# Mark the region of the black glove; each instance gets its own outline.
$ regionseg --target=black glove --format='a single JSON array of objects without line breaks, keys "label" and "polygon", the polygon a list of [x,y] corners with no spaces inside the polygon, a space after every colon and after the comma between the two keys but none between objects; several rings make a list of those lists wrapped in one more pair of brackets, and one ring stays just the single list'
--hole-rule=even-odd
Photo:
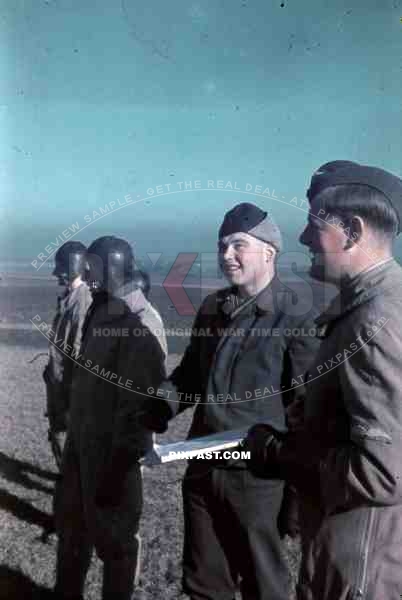
[{"label": "black glove", "polygon": [[282,539],[287,535],[292,538],[296,538],[300,534],[299,511],[299,500],[297,492],[295,488],[287,484],[285,484],[283,499],[282,501],[280,511],[277,518],[277,526],[279,534]]},{"label": "black glove", "polygon": [[258,476],[283,479],[292,485],[304,496],[308,496],[314,502],[320,502],[321,494],[321,470],[330,449],[336,442],[328,437],[324,440],[322,436],[310,430],[300,430],[281,433],[269,425],[256,425],[249,430],[248,435],[245,441],[247,449],[251,451],[250,469]]},{"label": "black glove", "polygon": [[251,427],[243,443],[243,448],[250,453],[249,469],[257,476],[271,478],[280,478],[278,467],[278,457],[284,434],[280,432],[270,425],[264,424],[258,424]]},{"label": "black glove", "polygon": [[172,417],[172,411],[167,401],[160,398],[152,397],[147,403],[144,412],[138,417],[142,426],[151,431],[161,434],[167,431],[168,426],[168,422]]}]

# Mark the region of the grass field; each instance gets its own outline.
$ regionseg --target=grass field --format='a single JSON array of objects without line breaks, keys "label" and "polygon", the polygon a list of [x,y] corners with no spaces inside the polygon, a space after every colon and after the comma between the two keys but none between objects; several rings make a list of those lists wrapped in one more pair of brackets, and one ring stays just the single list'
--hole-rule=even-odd
[{"label": "grass field", "polygon": [[[0,422],[2,434],[0,448],[0,600],[50,600],[55,566],[56,543],[51,514],[51,501],[56,472],[47,441],[47,421],[43,415],[45,400],[41,374],[45,358],[41,358],[29,364],[38,348],[0,345],[0,363],[2,367],[2,384],[0,390]],[[141,579],[136,594],[137,600],[185,600],[180,590],[182,530],[181,488],[180,483],[185,467],[183,460],[146,471],[144,478],[145,507],[142,520],[143,554]],[[101,584],[100,562],[95,557],[88,577],[87,598],[93,600],[100,598]],[[160,441],[185,438],[191,416],[188,411],[174,421],[169,432],[160,437]],[[297,571],[298,546],[289,542],[287,548],[293,580]],[[177,362],[179,355],[172,355],[169,362],[170,369]]]},{"label": "grass field", "polygon": [[[2,378],[0,395],[0,600],[25,600],[50,599],[55,567],[56,543],[51,514],[52,495],[56,472],[47,440],[47,422],[44,416],[45,396],[41,374],[47,358],[42,356],[32,363],[28,362],[38,353],[47,352],[47,339],[32,327],[30,320],[37,314],[44,321],[51,323],[59,290],[53,280],[9,277],[0,281],[0,359]],[[180,484],[185,468],[183,460],[146,470],[144,477],[145,505],[141,528],[143,543],[142,573],[136,595],[137,600],[181,600],[181,553],[183,528]],[[152,290],[152,299],[160,311],[167,328],[191,328],[194,315],[182,316],[163,287],[156,284]],[[171,423],[169,431],[157,441],[171,441],[186,438],[192,411],[188,410]],[[87,600],[100,599],[101,583],[100,563],[95,557],[88,577]],[[177,363],[188,342],[188,337],[171,335],[168,339],[170,355],[169,370]],[[293,586],[297,574],[299,551],[298,544],[285,539],[284,547],[288,558]],[[195,286],[185,288],[196,310],[209,289]],[[324,306],[333,294],[318,286],[314,290],[315,306]],[[300,286],[300,279],[291,283],[292,290]]]}]

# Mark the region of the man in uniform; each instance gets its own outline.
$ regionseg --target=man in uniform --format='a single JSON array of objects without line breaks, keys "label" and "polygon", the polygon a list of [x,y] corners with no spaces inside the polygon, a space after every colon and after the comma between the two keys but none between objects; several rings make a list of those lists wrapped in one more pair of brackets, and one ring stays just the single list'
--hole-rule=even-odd
[{"label": "man in uniform", "polygon": [[[276,259],[282,244],[280,232],[268,213],[252,204],[242,202],[226,214],[219,231],[218,253],[221,267],[231,286],[207,297],[200,308],[194,324],[192,339],[179,366],[170,377],[177,388],[181,403],[166,403],[165,418],[170,418],[175,407],[180,411],[190,406],[196,406],[189,438],[227,431],[246,428],[263,419],[284,428],[286,421],[285,408],[304,393],[302,376],[319,346],[312,325],[313,303],[305,303],[301,297],[293,305],[286,288],[276,276]],[[288,577],[280,536],[294,532],[290,518],[295,499],[289,487],[284,498],[282,481],[259,478],[246,469],[246,460],[226,459],[221,456],[215,460],[191,460],[183,482],[183,494],[185,529],[183,564],[183,588],[192,600],[233,600],[239,579],[244,600],[284,600],[288,598]],[[161,418],[160,431],[165,426]]]},{"label": "man in uniform", "polygon": [[[52,328],[54,336],[49,345],[49,361],[44,371],[43,376],[46,384],[47,400],[47,415],[49,422],[48,438],[58,467],[60,468],[63,443],[67,426],[67,420],[71,383],[74,361],[74,355],[78,354],[80,348],[82,328],[85,316],[92,300],[89,288],[83,280],[86,260],[86,247],[78,241],[69,241],[59,248],[55,255],[55,266],[53,274],[58,280],[59,285],[63,287],[63,293],[58,297],[56,314],[53,321]],[[70,354],[67,348],[71,348]]]},{"label": "man in uniform", "polygon": [[56,596],[61,600],[82,600],[85,580],[91,557],[93,546],[103,562],[103,600],[131,600],[138,561],[139,543],[138,531],[142,505],[142,484],[139,460],[152,446],[152,433],[140,424],[139,417],[152,403],[148,390],[159,386],[165,375],[164,367],[166,343],[160,323],[154,316],[154,310],[148,311],[148,303],[141,291],[133,282],[134,257],[130,245],[124,240],[111,236],[96,239],[88,249],[90,287],[93,292],[93,302],[84,324],[81,363],[75,370],[72,387],[69,429],[62,465],[62,478],[57,492],[56,509],[56,524],[59,535],[56,576]]},{"label": "man in uniform", "polygon": [[302,563],[298,587],[298,600],[400,599],[402,587],[401,551],[402,537],[402,270],[393,257],[393,241],[401,230],[402,206],[402,181],[393,174],[378,168],[336,160],[314,174],[307,194],[310,202],[308,223],[299,240],[312,252],[311,276],[335,284],[340,294],[319,318],[317,325],[326,329],[317,358],[308,370],[303,427],[297,432],[283,434],[269,424],[260,424],[250,430],[247,440],[253,463],[268,476],[280,477],[298,486],[301,497]]}]

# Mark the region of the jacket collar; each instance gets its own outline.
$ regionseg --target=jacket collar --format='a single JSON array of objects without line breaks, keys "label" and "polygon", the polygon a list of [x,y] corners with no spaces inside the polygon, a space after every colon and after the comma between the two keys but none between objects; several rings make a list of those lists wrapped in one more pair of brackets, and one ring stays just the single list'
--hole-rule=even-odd
[{"label": "jacket collar", "polygon": [[383,293],[385,288],[392,286],[392,280],[397,281],[400,279],[401,269],[397,262],[392,257],[363,271],[341,286],[339,293],[335,297],[325,311],[315,320],[318,327],[328,325],[332,322],[342,317],[347,313],[378,295]]},{"label": "jacket collar", "polygon": [[141,289],[137,287],[133,281],[127,281],[124,285],[117,289],[114,295],[125,302],[134,314],[138,314],[148,309],[150,303],[145,297]]},{"label": "jacket collar", "polygon": [[228,318],[232,319],[241,313],[245,315],[254,313],[262,315],[267,314],[274,314],[278,309],[278,303],[280,296],[278,292],[282,291],[284,294],[284,287],[275,275],[270,283],[261,291],[257,295],[246,298],[241,297],[236,286],[223,290],[222,296],[218,297],[218,301],[221,305],[221,310]]}]

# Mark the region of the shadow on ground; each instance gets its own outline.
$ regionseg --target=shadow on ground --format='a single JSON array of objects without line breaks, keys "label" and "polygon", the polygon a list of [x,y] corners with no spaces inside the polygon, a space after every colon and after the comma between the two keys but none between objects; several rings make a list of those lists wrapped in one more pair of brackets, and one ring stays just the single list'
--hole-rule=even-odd
[{"label": "shadow on ground", "polygon": [[48,589],[38,585],[21,572],[9,568],[1,564],[0,569],[0,600],[52,600],[54,597],[52,591]]},{"label": "shadow on ground", "polygon": [[30,463],[12,458],[1,452],[0,453],[0,475],[9,481],[16,483],[30,489],[51,494],[53,493],[53,487],[46,486],[32,478],[32,476],[47,480],[49,482],[55,482],[58,476],[57,474],[47,470],[45,470]]},{"label": "shadow on ground", "polygon": [[46,542],[48,537],[55,531],[53,517],[41,511],[30,504],[5,490],[0,490],[0,508],[11,513],[17,518],[27,523],[36,525],[42,528],[43,532],[40,537],[41,541]]}]

